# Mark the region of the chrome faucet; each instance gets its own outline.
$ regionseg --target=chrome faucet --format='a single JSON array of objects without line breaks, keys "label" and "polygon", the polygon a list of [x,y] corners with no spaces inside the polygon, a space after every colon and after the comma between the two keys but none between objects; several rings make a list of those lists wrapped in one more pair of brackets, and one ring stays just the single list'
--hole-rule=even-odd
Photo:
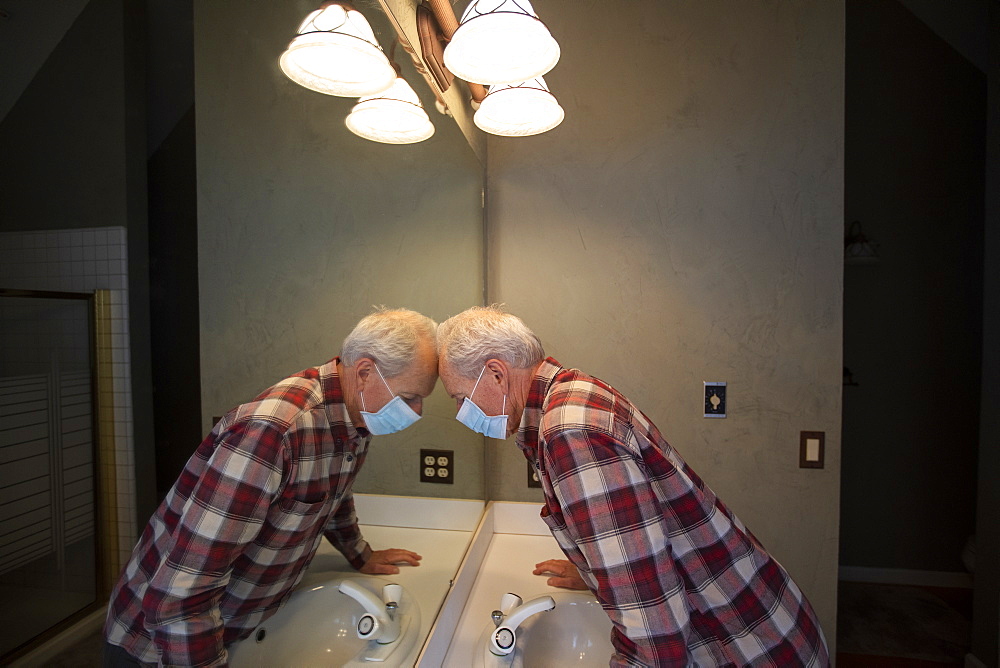
[{"label": "chrome faucet", "polygon": [[374,639],[380,644],[388,644],[397,640],[401,634],[400,617],[398,613],[398,603],[402,593],[402,587],[397,584],[388,584],[383,587],[381,602],[372,592],[358,584],[353,580],[348,579],[341,582],[339,586],[339,591],[360,603],[366,612],[358,621],[357,630],[357,637],[363,639]]},{"label": "chrome faucet", "polygon": [[551,596],[542,596],[524,603],[521,598],[515,594],[507,593],[502,597],[500,609],[492,611],[491,616],[496,628],[491,637],[489,649],[494,655],[505,656],[511,653],[515,646],[517,635],[516,631],[519,625],[529,617],[538,613],[550,610],[555,607],[555,603]]}]

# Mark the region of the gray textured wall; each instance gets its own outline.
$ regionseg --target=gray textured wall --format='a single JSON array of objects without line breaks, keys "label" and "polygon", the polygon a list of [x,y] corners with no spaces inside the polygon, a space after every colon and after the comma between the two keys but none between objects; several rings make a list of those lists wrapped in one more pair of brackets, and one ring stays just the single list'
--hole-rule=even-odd
[{"label": "gray textured wall", "polygon": [[[663,2],[647,0],[609,5],[591,0],[548,0],[536,7],[564,49],[561,61],[546,79],[566,110],[565,123],[547,134],[516,140],[491,138],[488,145],[489,299],[504,302],[539,334],[548,352],[565,365],[581,368],[617,386],[656,422],[668,439],[789,570],[816,607],[831,644],[835,638],[840,440],[842,299],[844,6],[842,2]],[[537,500],[526,488],[524,459],[511,441],[488,443],[491,497]],[[826,469],[798,469],[800,430],[826,431]],[[704,380],[729,382],[729,418],[709,421],[702,417],[702,384]]]},{"label": "gray textured wall", "polygon": [[[411,307],[439,321],[482,300],[481,168],[455,124],[433,110],[433,99],[424,101],[438,130],[432,139],[412,146],[388,146],[357,138],[343,126],[354,100],[321,95],[294,84],[279,71],[278,59],[302,19],[315,7],[313,2],[218,2],[214,0],[195,3],[195,61],[201,333],[202,414],[206,431],[211,419],[289,374],[336,356],[343,338],[373,304]],[[355,491],[482,498],[482,439],[454,421],[454,404],[439,389],[425,406],[423,421],[398,435],[376,438]],[[418,449],[448,447],[456,450],[456,482],[453,486],[419,483]],[[401,63],[422,96],[428,93],[408,63]]]},{"label": "gray textured wall", "polygon": [[29,2],[5,3],[4,10],[8,16],[0,22],[0,61],[3,65],[3,85],[0,89],[0,120],[2,120],[46,62],[50,54],[71,27],[87,4],[89,0],[33,0]]}]

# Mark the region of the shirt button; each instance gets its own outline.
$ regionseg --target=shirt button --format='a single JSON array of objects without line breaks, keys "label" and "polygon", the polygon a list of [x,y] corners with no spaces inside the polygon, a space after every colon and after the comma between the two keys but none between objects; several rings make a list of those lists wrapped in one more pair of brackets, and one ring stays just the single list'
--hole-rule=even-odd
[{"label": "shirt button", "polygon": [[338,447],[343,445],[343,439],[341,438],[336,438],[335,441],[335,445],[338,446]]},{"label": "shirt button", "polygon": [[347,454],[345,458],[347,462],[352,462],[354,458],[353,454]]}]

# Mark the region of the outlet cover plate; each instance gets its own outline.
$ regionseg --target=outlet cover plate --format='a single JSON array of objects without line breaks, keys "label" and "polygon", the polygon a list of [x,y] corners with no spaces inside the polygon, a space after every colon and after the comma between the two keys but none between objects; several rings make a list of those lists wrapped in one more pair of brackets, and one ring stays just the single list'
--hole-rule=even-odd
[{"label": "outlet cover plate", "polygon": [[454,484],[454,450],[420,449],[420,481],[424,482],[444,484]]},{"label": "outlet cover plate", "polygon": [[530,461],[527,461],[527,484],[529,488],[542,488],[541,482],[538,476],[538,473]]}]

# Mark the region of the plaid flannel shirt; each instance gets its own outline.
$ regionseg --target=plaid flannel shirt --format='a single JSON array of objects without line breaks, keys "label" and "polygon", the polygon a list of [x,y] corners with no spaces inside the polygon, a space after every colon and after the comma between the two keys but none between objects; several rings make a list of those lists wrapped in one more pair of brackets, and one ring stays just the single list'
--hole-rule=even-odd
[{"label": "plaid flannel shirt", "polygon": [[145,529],[113,591],[104,630],[106,639],[143,662],[163,665],[214,666],[226,663],[225,646],[248,635],[285,601],[311,561],[324,535],[358,569],[372,555],[358,528],[351,491],[353,481],[365,458],[370,437],[361,435],[349,421],[334,360],[286,378],[253,400],[230,411],[202,442]]},{"label": "plaid flannel shirt", "polygon": [[612,387],[575,369],[564,369],[552,357],[542,363],[531,386],[516,442],[539,472],[546,502],[541,515],[571,562],[575,564],[613,622],[614,666],[829,666],[828,650],[818,621],[808,601],[783,568],[670,446],[649,419]]}]

